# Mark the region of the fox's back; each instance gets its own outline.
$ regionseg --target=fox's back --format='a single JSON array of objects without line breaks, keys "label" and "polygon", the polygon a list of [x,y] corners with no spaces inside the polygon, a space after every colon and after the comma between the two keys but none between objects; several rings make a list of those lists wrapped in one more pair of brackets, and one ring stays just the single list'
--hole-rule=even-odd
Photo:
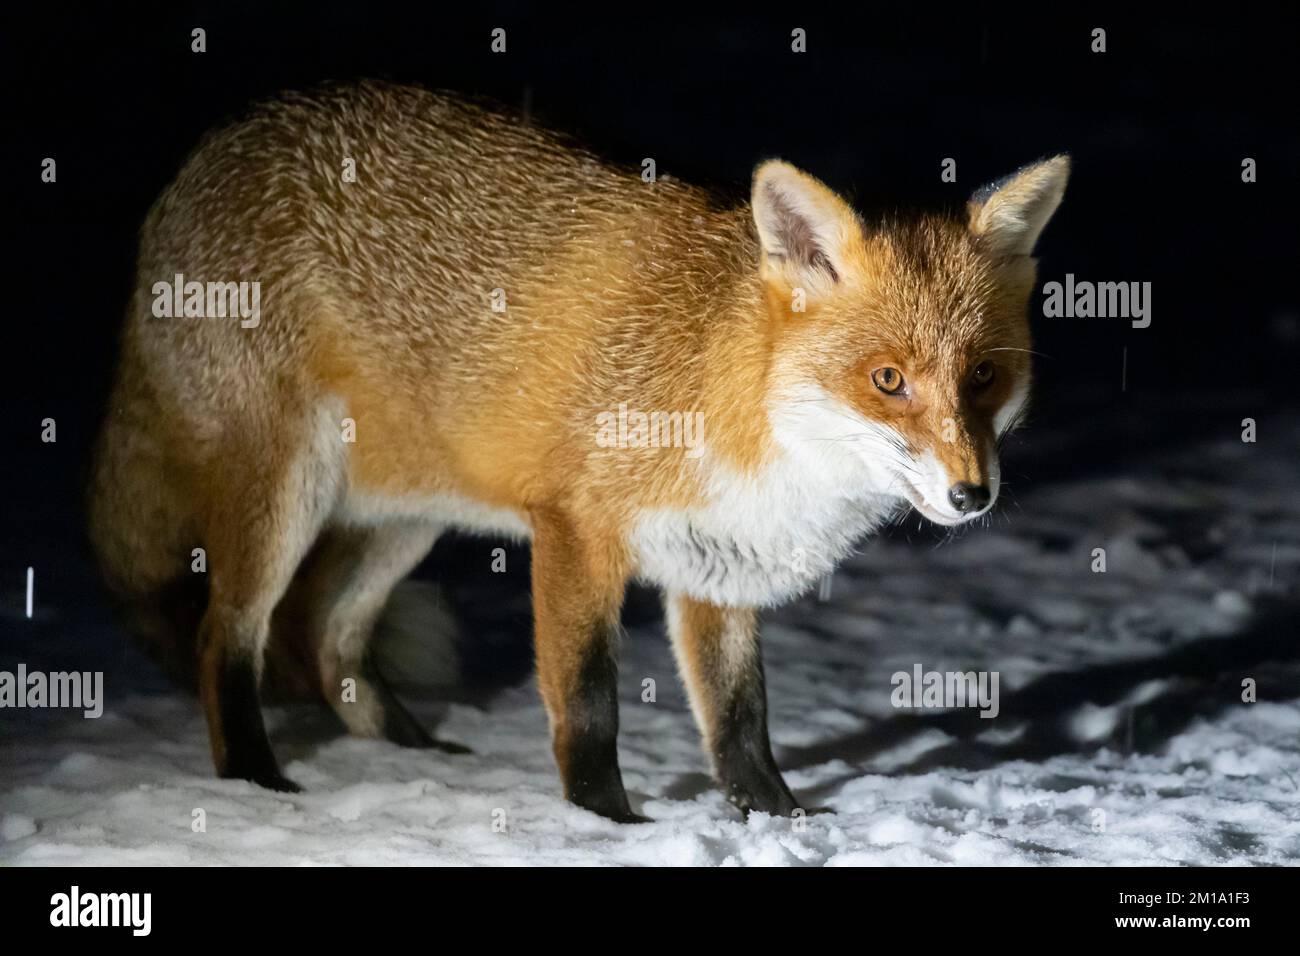
[{"label": "fox's back", "polygon": [[[704,339],[728,334],[717,313],[757,293],[718,286],[757,254],[743,211],[719,209],[705,192],[667,179],[646,183],[636,170],[613,167],[555,134],[455,97],[382,83],[282,96],[205,139],[151,212],[143,229],[136,300],[129,320],[128,347],[189,416],[184,430],[201,434],[208,411],[252,387],[249,372],[337,397],[370,435],[358,436],[357,467],[383,442],[440,441],[442,458],[467,457],[456,436],[533,460],[553,452],[557,432],[590,426],[595,414],[628,399],[643,407],[678,408],[701,388]],[[255,330],[222,320],[158,320],[149,314],[147,289],[177,274],[198,282],[259,282],[263,319]],[[380,450],[374,477],[392,465]],[[427,457],[415,448],[411,470]]]},{"label": "fox's back", "polygon": [[178,268],[256,279],[274,290],[290,277],[316,295],[347,302],[350,327],[363,327],[366,339],[399,327],[401,335],[426,334],[442,348],[458,352],[497,325],[511,324],[492,309],[494,289],[508,311],[517,296],[563,277],[565,262],[602,262],[607,272],[589,276],[593,295],[614,296],[647,277],[638,265],[671,247],[682,275],[689,274],[690,238],[720,231],[730,240],[746,233],[739,217],[712,209],[706,193],[667,178],[647,184],[632,170],[610,166],[562,137],[469,101],[412,88],[370,83],[284,96],[256,107],[249,116],[205,138],[151,212],[143,229],[139,276],[144,286]]}]

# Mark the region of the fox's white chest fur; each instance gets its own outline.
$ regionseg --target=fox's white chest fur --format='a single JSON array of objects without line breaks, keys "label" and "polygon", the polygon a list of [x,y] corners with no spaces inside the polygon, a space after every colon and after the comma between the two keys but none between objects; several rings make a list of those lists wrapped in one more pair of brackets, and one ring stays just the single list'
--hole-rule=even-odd
[{"label": "fox's white chest fur", "polygon": [[631,542],[638,558],[638,575],[649,582],[722,606],[773,606],[796,596],[830,571],[847,555],[855,543],[880,525],[894,509],[893,501],[875,495],[858,501],[826,494],[821,482],[808,483],[802,469],[782,461],[755,478],[733,475],[714,475],[709,505],[689,510],[657,510],[644,512],[634,527]]},{"label": "fox's white chest fur", "polygon": [[717,604],[735,606],[772,606],[797,596],[830,571],[849,553],[855,544],[886,521],[901,504],[887,473],[868,457],[871,451],[858,440],[844,441],[847,423],[859,436],[867,423],[846,419],[844,410],[817,389],[803,388],[772,409],[772,423],[782,453],[753,476],[739,474],[703,454],[698,465],[707,470],[707,504],[688,510],[651,510],[643,512],[630,535],[641,579]]}]

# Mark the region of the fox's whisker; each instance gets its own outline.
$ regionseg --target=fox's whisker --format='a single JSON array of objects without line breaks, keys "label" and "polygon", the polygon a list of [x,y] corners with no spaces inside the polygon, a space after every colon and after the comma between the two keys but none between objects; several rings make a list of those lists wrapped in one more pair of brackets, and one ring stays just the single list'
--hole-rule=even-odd
[{"label": "fox's whisker", "polygon": [[1008,351],[1026,353],[1037,357],[1048,358],[1052,358],[1052,356],[1030,349],[1014,347],[995,347],[984,351],[991,352],[997,352]]}]

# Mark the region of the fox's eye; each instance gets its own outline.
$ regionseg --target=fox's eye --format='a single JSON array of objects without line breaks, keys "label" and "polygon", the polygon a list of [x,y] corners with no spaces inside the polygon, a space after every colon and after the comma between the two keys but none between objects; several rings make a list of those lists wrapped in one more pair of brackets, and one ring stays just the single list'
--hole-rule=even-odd
[{"label": "fox's eye", "polygon": [[984,362],[975,367],[971,375],[971,382],[975,388],[982,388],[992,382],[995,373],[994,366],[989,362]]},{"label": "fox's eye", "polygon": [[903,376],[897,369],[890,367],[882,367],[873,371],[871,377],[877,388],[888,394],[897,394],[903,386]]}]

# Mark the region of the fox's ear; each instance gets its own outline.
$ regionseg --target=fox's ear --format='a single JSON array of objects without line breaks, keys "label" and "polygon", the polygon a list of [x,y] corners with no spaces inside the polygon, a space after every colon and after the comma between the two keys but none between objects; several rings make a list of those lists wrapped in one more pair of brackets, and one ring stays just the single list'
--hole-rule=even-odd
[{"label": "fox's ear", "polygon": [[761,271],[765,277],[782,279],[792,286],[826,288],[842,281],[855,257],[861,254],[863,235],[860,221],[849,205],[820,181],[785,162],[774,160],[760,164],[755,171],[752,188],[751,206],[762,249]]},{"label": "fox's ear", "polygon": [[1030,256],[1042,231],[1061,202],[1069,176],[1070,162],[1068,155],[1059,155],[1022,168],[1010,176],[977,191],[968,203],[970,229],[996,256]]}]

